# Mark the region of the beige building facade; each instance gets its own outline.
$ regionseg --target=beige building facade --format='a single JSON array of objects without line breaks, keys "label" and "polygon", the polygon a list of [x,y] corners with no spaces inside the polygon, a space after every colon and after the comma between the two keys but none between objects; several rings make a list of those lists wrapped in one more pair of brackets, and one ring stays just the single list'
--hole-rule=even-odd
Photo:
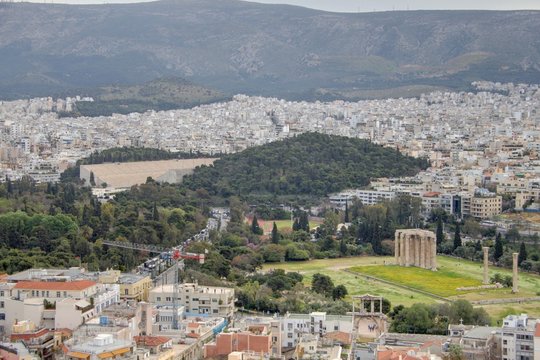
[{"label": "beige building facade", "polygon": [[[178,284],[177,306],[183,306],[187,314],[207,314],[211,316],[230,318],[234,315],[234,288],[203,286],[193,283]],[[150,302],[156,305],[173,306],[174,285],[169,284],[156,287],[150,291]]]}]

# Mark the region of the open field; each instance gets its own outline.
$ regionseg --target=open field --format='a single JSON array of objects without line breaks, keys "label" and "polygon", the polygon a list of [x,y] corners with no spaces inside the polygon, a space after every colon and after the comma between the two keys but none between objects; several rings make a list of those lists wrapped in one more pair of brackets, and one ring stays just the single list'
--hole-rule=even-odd
[{"label": "open field", "polygon": [[[528,302],[526,303],[499,304],[487,305],[482,305],[482,306],[492,318],[494,325],[501,325],[500,322],[502,318],[508,315],[525,313],[534,318],[540,318],[540,302]],[[496,322],[499,321],[499,324]]]},{"label": "open field", "polygon": [[[420,302],[427,303],[439,302],[435,298],[416,292],[414,288],[446,297],[450,300],[465,299],[470,301],[509,298],[524,298],[537,296],[540,291],[540,276],[520,272],[520,290],[518,294],[512,294],[510,289],[481,290],[465,292],[457,291],[455,287],[480,285],[483,277],[482,264],[460,259],[456,259],[442,256],[438,256],[439,272],[415,268],[398,268],[392,265],[384,265],[393,263],[393,257],[366,257],[315,260],[304,262],[295,262],[272,264],[266,264],[262,270],[279,269],[298,272],[304,275],[304,281],[308,286],[314,273],[323,273],[331,277],[335,285],[342,284],[346,286],[350,295],[369,293],[382,296],[390,300],[393,306],[400,304],[407,306]],[[540,316],[540,302],[517,303],[483,305],[487,312],[496,319],[508,314],[526,312],[533,316]],[[375,280],[366,279],[359,273],[363,273],[413,288],[413,290],[408,290]],[[503,275],[511,275],[511,270],[490,266],[489,276],[499,272]],[[359,272],[358,276],[353,273],[344,271],[351,270]]]},{"label": "open field", "polygon": [[389,285],[376,281],[371,280],[342,271],[350,267],[362,265],[379,265],[383,266],[385,262],[393,261],[393,258],[387,257],[355,257],[351,258],[329,259],[314,260],[305,262],[294,262],[271,264],[265,264],[263,270],[267,271],[273,269],[281,269],[298,272],[304,275],[304,283],[309,286],[314,273],[323,273],[331,277],[335,285],[342,284],[346,286],[350,295],[359,295],[367,293],[384,296],[394,305],[402,304],[408,306],[418,302],[429,303],[438,302],[434,298],[411,291],[408,291],[396,286]]},{"label": "open field", "polygon": [[[275,222],[279,232],[292,232],[292,223],[290,219],[284,220],[264,220],[258,219],[259,226],[262,228],[265,234],[272,232],[273,222]],[[309,222],[310,230],[320,225],[322,223],[319,221],[310,220]],[[251,224],[251,219],[246,219],[247,223]]]},{"label": "open field", "polygon": [[450,270],[442,269],[437,272],[416,267],[401,267],[393,264],[389,266],[359,266],[349,269],[355,272],[372,276],[389,281],[395,282],[409,287],[429,292],[440,296],[447,297],[459,294],[458,287],[472,287],[481,285],[481,281],[468,276]]}]

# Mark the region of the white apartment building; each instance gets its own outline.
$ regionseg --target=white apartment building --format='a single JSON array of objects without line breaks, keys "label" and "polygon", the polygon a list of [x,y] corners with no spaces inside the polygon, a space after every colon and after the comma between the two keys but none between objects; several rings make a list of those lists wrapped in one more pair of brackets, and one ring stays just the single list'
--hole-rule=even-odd
[{"label": "white apartment building", "polygon": [[[234,313],[234,305],[235,297],[233,288],[205,286],[199,285],[195,283],[184,283],[178,285],[178,293],[176,294],[177,306],[183,306],[187,315],[206,315],[216,317],[223,317],[230,319]],[[150,302],[158,306],[173,306],[174,288],[174,284],[169,284],[156,287],[150,291]]]},{"label": "white apartment building", "polygon": [[392,200],[397,194],[393,191],[371,190],[349,190],[336,194],[330,196],[330,202],[337,206],[344,207],[346,203],[352,204],[352,203],[355,198],[362,202],[362,204],[367,205],[373,205],[378,203],[384,200]]},{"label": "white apartment building", "polygon": [[0,283],[0,336],[3,335],[6,330],[9,326],[6,327],[7,322],[6,321],[8,308],[7,303],[11,296],[11,290],[15,284],[5,283]]},{"label": "white apartment building", "polygon": [[503,326],[501,330],[502,348],[502,360],[537,360],[534,356],[534,338],[538,322],[533,319],[529,319],[525,313],[521,315],[509,315],[503,319]]},{"label": "white apartment building", "polygon": [[309,334],[318,335],[321,337],[330,332],[338,331],[350,333],[353,329],[352,322],[352,316],[328,315],[324,312],[313,312],[309,314],[286,314],[281,320],[281,346],[289,348],[294,347],[298,344],[304,334]]}]

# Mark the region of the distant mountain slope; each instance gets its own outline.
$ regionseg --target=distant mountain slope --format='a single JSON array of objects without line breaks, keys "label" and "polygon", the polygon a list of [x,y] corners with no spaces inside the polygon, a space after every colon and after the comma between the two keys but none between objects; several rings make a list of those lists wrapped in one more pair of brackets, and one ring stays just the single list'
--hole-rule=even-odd
[{"label": "distant mountain slope", "polygon": [[425,11],[346,14],[325,12],[284,5],[265,5],[233,0],[167,0],[157,2],[120,5],[87,5],[83,6],[18,3],[0,5],[0,95],[6,97],[103,86],[113,83],[138,84],[160,77],[178,76],[231,93],[239,92],[290,97],[311,96],[315,97],[340,96],[335,90],[363,88],[374,89],[412,85],[427,85],[462,88],[472,80],[483,79],[491,80],[540,82],[540,12],[530,11],[497,12],[491,11]]},{"label": "distant mountain slope", "polygon": [[203,104],[230,99],[224,93],[197,85],[180,78],[169,78],[165,79],[159,79],[139,85],[125,86],[110,86],[97,89],[94,96],[95,102],[80,102],[76,104],[75,111],[66,115],[99,116],[107,116],[113,113],[118,113],[125,114],[135,112],[144,112],[148,110],[165,110],[183,108],[188,108]]},{"label": "distant mountain slope", "polygon": [[210,194],[227,196],[232,195],[249,196],[302,195],[321,196],[348,188],[355,188],[368,185],[371,178],[404,176],[413,175],[428,166],[428,161],[402,155],[397,150],[382,147],[360,139],[314,133],[305,133],[295,137],[247,149],[239,153],[224,156],[211,166],[196,169],[193,175],[184,178],[184,184],[194,190],[201,188],[208,190]]}]

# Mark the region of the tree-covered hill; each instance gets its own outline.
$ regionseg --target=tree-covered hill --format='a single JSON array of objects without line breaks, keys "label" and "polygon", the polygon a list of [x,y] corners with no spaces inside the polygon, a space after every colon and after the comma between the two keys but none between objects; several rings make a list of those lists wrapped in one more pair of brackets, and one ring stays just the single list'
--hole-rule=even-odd
[{"label": "tree-covered hill", "polygon": [[429,165],[426,160],[404,156],[394,149],[381,147],[365,140],[314,133],[306,133],[292,138],[249,149],[239,153],[225,156],[215,162],[213,166],[197,168],[192,176],[184,178],[184,184],[193,189],[204,188],[214,195],[226,196],[231,195],[306,195],[321,196],[348,188],[360,187],[368,184],[371,178],[404,176],[416,174],[420,169],[424,169]]}]

